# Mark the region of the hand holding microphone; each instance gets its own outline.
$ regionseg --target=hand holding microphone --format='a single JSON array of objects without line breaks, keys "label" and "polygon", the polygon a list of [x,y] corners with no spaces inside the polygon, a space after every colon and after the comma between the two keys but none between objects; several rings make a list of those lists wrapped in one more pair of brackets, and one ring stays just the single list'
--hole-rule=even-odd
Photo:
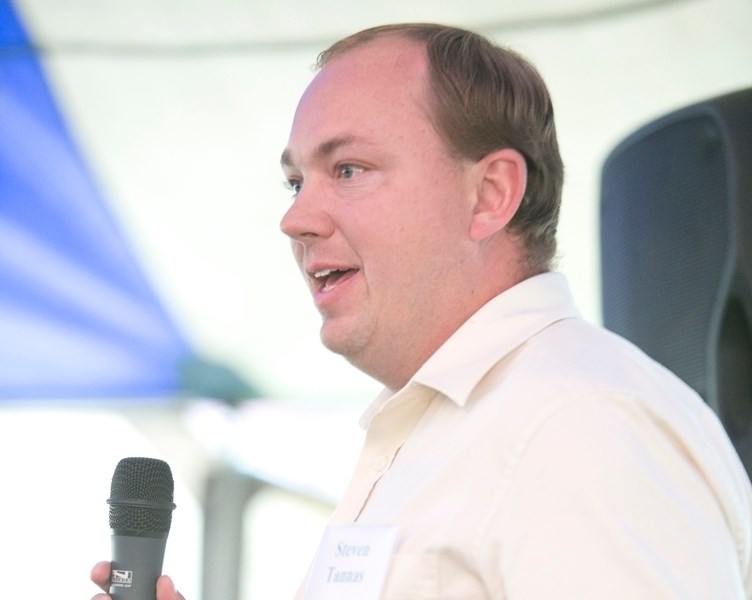
[{"label": "hand holding microphone", "polygon": [[[184,596],[176,590],[175,586],[170,577],[166,575],[161,575],[157,581],[156,588],[156,600],[185,600]],[[103,590],[108,590],[110,585],[111,563],[106,561],[97,563],[92,569],[91,574],[91,581]],[[111,600],[111,596],[104,593],[94,595],[91,600]]]},{"label": "hand holding microphone", "polygon": [[184,600],[183,596],[178,593],[169,577],[161,576],[164,552],[172,518],[174,485],[169,465],[163,461],[151,458],[127,458],[119,461],[112,479],[110,498],[106,501],[110,506],[110,525],[112,536],[112,563],[100,562],[92,569],[91,579],[110,595],[99,594],[92,600]]}]

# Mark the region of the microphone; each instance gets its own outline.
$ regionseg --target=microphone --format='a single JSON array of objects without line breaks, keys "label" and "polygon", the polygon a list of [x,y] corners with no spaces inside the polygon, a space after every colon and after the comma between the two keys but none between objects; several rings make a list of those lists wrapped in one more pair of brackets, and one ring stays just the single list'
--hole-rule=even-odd
[{"label": "microphone", "polygon": [[161,460],[152,458],[132,457],[119,460],[112,478],[110,497],[107,501],[109,505],[109,522],[111,530],[112,554],[112,567],[109,593],[114,600],[156,600],[156,581],[161,574],[167,537],[170,529],[172,516],[174,483],[169,465]]}]

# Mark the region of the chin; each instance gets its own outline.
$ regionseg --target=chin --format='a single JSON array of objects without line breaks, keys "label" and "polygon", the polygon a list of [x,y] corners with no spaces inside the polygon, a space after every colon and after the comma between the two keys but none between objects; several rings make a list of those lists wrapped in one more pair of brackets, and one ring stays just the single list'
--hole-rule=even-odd
[{"label": "chin", "polygon": [[352,364],[356,356],[360,354],[365,346],[363,336],[351,328],[335,327],[333,323],[324,323],[320,331],[320,338],[324,347],[334,353],[342,356]]}]

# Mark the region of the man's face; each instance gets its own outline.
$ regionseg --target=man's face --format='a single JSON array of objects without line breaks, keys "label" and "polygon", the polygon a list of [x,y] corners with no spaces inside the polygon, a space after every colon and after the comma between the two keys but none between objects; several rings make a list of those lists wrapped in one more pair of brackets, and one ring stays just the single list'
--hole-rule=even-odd
[{"label": "man's face", "polygon": [[422,46],[393,37],[369,43],[331,61],[317,75],[300,100],[282,162],[285,175],[293,190],[293,202],[281,223],[281,230],[291,238],[293,253],[307,281],[322,319],[321,338],[325,345],[389,387],[400,387],[457,326],[467,295],[473,292],[463,283],[463,266],[474,250],[468,239],[472,186],[468,175],[469,165],[451,156],[428,118],[425,96],[427,69]]}]

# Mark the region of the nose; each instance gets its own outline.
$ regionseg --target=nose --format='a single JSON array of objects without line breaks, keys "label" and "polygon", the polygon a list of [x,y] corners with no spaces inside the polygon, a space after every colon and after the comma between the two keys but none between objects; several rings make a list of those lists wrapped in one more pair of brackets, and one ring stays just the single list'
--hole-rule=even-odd
[{"label": "nose", "polygon": [[280,223],[280,228],[282,232],[293,240],[304,242],[319,238],[325,238],[332,235],[334,228],[332,217],[324,195],[316,192],[314,185],[307,183],[296,195],[292,204],[283,217]]}]

